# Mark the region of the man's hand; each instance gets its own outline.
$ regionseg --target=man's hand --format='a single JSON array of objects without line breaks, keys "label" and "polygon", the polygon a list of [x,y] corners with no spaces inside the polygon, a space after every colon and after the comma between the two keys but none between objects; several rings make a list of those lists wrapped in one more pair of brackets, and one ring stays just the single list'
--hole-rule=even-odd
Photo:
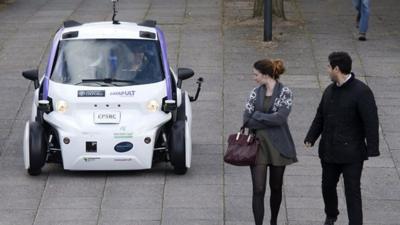
[{"label": "man's hand", "polygon": [[306,142],[304,143],[306,148],[311,148],[312,146],[313,145],[309,142]]}]

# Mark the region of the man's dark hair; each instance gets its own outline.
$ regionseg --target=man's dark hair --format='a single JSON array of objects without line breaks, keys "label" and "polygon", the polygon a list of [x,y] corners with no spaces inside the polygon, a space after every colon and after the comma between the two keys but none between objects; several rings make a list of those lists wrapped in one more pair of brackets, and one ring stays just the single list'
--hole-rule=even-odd
[{"label": "man's dark hair", "polygon": [[339,69],[343,74],[348,74],[351,72],[352,66],[352,60],[350,56],[347,52],[333,52],[328,56],[330,65],[332,68],[333,70],[337,65]]}]

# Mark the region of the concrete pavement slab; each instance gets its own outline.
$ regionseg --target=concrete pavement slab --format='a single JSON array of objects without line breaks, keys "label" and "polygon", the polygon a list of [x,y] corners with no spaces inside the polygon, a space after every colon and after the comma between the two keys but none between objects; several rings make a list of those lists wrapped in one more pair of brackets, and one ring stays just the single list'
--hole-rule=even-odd
[{"label": "concrete pavement slab", "polygon": [[222,147],[224,147],[220,144],[195,144],[197,145],[193,145],[193,154],[222,154]]},{"label": "concrete pavement slab", "polygon": [[[243,177],[243,174],[247,181],[247,175],[251,182],[251,178],[249,166],[235,166],[230,164],[224,163],[225,183],[226,184],[228,184],[228,183],[225,182],[230,181],[226,179],[228,175],[233,177],[236,176],[234,175]],[[229,184],[231,184],[235,184],[235,182],[233,182]],[[225,149],[224,150],[225,152]]]},{"label": "concrete pavement slab", "polygon": [[[251,208],[251,197],[233,196],[228,196],[225,198],[226,214],[226,221],[229,222],[231,221],[234,222],[240,221],[241,222],[253,221],[253,216],[252,211],[248,210],[244,210],[244,209]],[[286,217],[285,202],[282,202],[278,219],[279,222],[287,220],[286,219]],[[270,215],[270,210],[266,209],[265,212],[265,222],[266,224],[269,219]],[[267,196],[265,202],[267,205],[269,201]]]},{"label": "concrete pavement slab", "polygon": [[[88,10],[80,9],[79,9],[73,12],[69,17],[69,19],[81,22],[82,23],[98,21],[102,21],[105,20],[108,15],[109,11],[105,9],[103,13],[99,13],[98,11],[93,11],[89,9]],[[126,17],[121,15],[120,20],[124,20],[125,18]],[[139,18],[142,19],[143,17]]]},{"label": "concrete pavement slab", "polygon": [[288,175],[322,175],[322,170],[320,166],[315,166],[303,165],[302,161],[299,162],[301,163],[297,163],[289,167],[287,167],[285,173]]},{"label": "concrete pavement slab", "polygon": [[[167,182],[175,184],[184,186],[189,185],[221,185],[222,183],[222,176],[223,178],[222,172],[214,172],[214,169],[206,166],[197,166],[193,165],[193,168],[188,172],[187,173],[187,177],[186,175],[184,180],[180,177],[174,176],[167,176],[166,181]],[[208,168],[206,169],[203,168]]]},{"label": "concrete pavement slab", "polygon": [[117,224],[122,225],[159,225],[160,223],[160,221],[156,220],[151,221],[149,220],[121,220],[115,219],[117,220],[100,220],[98,224],[101,225]]},{"label": "concrete pavement slab", "polygon": [[[305,205],[309,206],[308,208],[312,209],[316,209],[323,210],[324,208],[324,203],[322,199],[321,198],[299,197],[287,197],[286,200],[287,203],[291,209],[300,209],[304,208]],[[341,210],[346,209],[344,199],[339,198],[338,207]]]},{"label": "concrete pavement slab", "polygon": [[164,201],[163,205],[166,207],[181,208],[210,208],[208,207],[215,208],[222,207],[222,185],[209,185],[189,184],[185,185],[179,184],[174,184],[168,181],[165,187]]},{"label": "concrete pavement slab", "polygon": [[[290,208],[290,207],[287,209],[288,221],[294,221],[289,224],[322,224],[325,219],[325,215],[322,210],[306,208]],[[347,214],[344,210],[339,210],[340,214],[336,223],[334,224],[342,225],[347,224]]]},{"label": "concrete pavement slab", "polygon": [[55,175],[53,174],[49,176],[47,181],[46,188],[43,194],[44,197],[99,197],[103,195],[104,189],[105,178],[99,176],[97,177],[92,174],[80,174],[78,177],[78,174],[73,174],[69,175],[59,173],[61,174]]},{"label": "concrete pavement slab", "polygon": [[[225,184],[224,195],[224,196],[228,196],[234,198],[235,196],[239,196],[243,197],[252,198],[252,186],[251,182],[247,183],[248,184],[243,183],[239,185],[235,184]],[[266,196],[270,196],[269,191],[266,194]],[[248,176],[250,176],[250,170],[248,170]]]},{"label": "concrete pavement slab", "polygon": [[162,225],[223,225],[224,223],[223,221],[207,220],[174,220],[170,221],[164,221],[163,220]]},{"label": "concrete pavement slab", "polygon": [[224,184],[227,185],[237,185],[235,186],[243,185],[247,185],[252,183],[251,178],[251,176],[249,168],[247,168],[241,167],[241,171],[244,171],[240,173],[228,173],[229,171],[225,174],[224,180]]},{"label": "concrete pavement slab", "polygon": [[[105,196],[101,204],[102,210],[128,209],[136,210],[147,209],[153,209],[157,211],[161,210],[162,200],[162,199],[157,196],[152,197],[150,196],[138,196],[130,197],[132,196],[118,197],[109,197]],[[94,204],[95,207],[99,204]]]},{"label": "concrete pavement slab", "polygon": [[[81,5],[82,0],[72,0],[67,2],[65,1],[64,1],[55,0],[47,2],[42,8],[39,9],[45,11],[58,10],[62,9],[63,10],[75,10],[80,3]],[[103,5],[98,2],[96,2],[96,6]]]},{"label": "concrete pavement slab", "polygon": [[400,149],[400,133],[387,133],[389,134],[385,134],[385,139],[387,143],[389,148],[392,149]]},{"label": "concrete pavement slab", "polygon": [[[321,199],[322,201],[322,196],[321,187],[320,185],[316,186],[317,185],[296,185],[298,186],[285,185],[284,188],[285,195],[288,199],[290,197],[293,198],[299,197],[302,198],[310,198]],[[341,185],[338,185],[337,191],[339,199],[344,199],[344,191]],[[311,206],[307,206],[307,208],[309,207],[313,207]],[[290,207],[290,204],[287,205]]]},{"label": "concrete pavement slab", "polygon": [[150,171],[151,170],[132,172],[134,171],[121,171],[114,173],[112,173],[108,174],[107,181],[107,185],[112,187],[115,186],[120,186],[143,185],[160,185],[164,184],[165,180],[165,172],[163,167],[159,170],[155,169]]},{"label": "concrete pavement slab", "polygon": [[48,195],[42,198],[40,204],[40,208],[43,209],[98,209],[98,207],[101,203],[102,198],[96,197],[69,197],[71,196],[63,197],[56,197]]},{"label": "concrete pavement slab", "polygon": [[92,224],[96,224],[97,220],[98,209],[57,209],[39,209],[38,213],[35,219],[35,224],[41,225],[60,224],[88,224],[88,225]]},{"label": "concrete pavement slab", "polygon": [[161,209],[107,209],[100,212],[99,221],[113,221],[119,224],[119,221],[136,221],[134,222],[143,221],[160,221],[161,219]]},{"label": "concrete pavement slab", "polygon": [[0,210],[0,215],[2,215],[0,218],[0,224],[8,225],[12,225],[16,224],[25,225],[32,224],[33,219],[34,219],[36,214],[36,210],[32,210],[22,209],[24,210],[18,209],[7,209],[5,210]]},{"label": "concrete pavement slab", "polygon": [[104,190],[104,195],[105,197],[114,198],[122,198],[127,196],[132,197],[145,197],[143,196],[159,198],[163,195],[164,184],[144,184],[120,185],[112,183],[107,183],[107,184]]},{"label": "concrete pavement slab", "polygon": [[39,204],[39,199],[36,197],[21,198],[21,197],[16,198],[14,197],[9,197],[6,195],[4,195],[0,197],[0,201],[3,203],[0,206],[0,210],[36,210]]},{"label": "concrete pavement slab", "polygon": [[286,186],[308,185],[311,186],[320,186],[321,184],[321,176],[315,175],[298,175],[294,176],[290,175],[286,175],[288,176],[285,176],[284,181]]},{"label": "concrete pavement slab", "polygon": [[93,225],[97,224],[97,221],[93,220],[87,221],[89,220],[78,220],[64,221],[60,221],[46,220],[48,221],[43,221],[35,222],[35,224],[33,225],[52,225],[56,223],[58,225]]},{"label": "concrete pavement slab", "polygon": [[[367,199],[375,199],[379,200],[386,199],[396,200],[400,200],[400,191],[399,187],[400,183],[398,175],[394,168],[365,168],[363,172],[362,181],[362,188],[364,195]],[[386,187],[384,191],[380,188],[382,185]]]},{"label": "concrete pavement slab", "polygon": [[365,211],[365,219],[366,221],[370,221],[371,224],[394,224],[398,223],[398,212],[400,201],[395,200],[397,201],[388,200],[390,201],[376,200],[372,200],[366,199],[363,204],[363,208]]},{"label": "concrete pavement slab", "polygon": [[383,154],[381,154],[381,157],[372,159],[365,162],[365,167],[376,168],[394,168],[395,166],[393,159],[390,154],[390,152],[388,152],[384,155],[387,155],[387,157],[383,157]]},{"label": "concrete pavement slab", "polygon": [[191,220],[204,220],[217,221],[222,222],[223,220],[223,212],[222,207],[199,208],[190,208],[178,207],[176,208],[168,207],[163,210],[163,217],[162,215],[163,221],[169,221],[170,224],[174,221]]}]

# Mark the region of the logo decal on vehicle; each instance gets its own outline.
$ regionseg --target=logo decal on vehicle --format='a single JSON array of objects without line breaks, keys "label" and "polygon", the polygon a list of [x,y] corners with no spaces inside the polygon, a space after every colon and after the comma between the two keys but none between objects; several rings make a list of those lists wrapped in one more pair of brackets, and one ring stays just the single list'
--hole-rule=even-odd
[{"label": "logo decal on vehicle", "polygon": [[122,138],[126,139],[127,138],[131,138],[133,137],[133,133],[131,132],[121,132],[119,133],[114,133],[114,138],[118,139]]},{"label": "logo decal on vehicle", "polygon": [[105,97],[105,90],[78,90],[78,97]]},{"label": "logo decal on vehicle", "polygon": [[133,90],[129,90],[125,91],[116,91],[110,92],[110,96],[114,96],[129,97],[133,97],[135,93],[135,91]]},{"label": "logo decal on vehicle", "polygon": [[119,152],[123,153],[121,152],[126,152],[132,149],[133,148],[133,144],[129,142],[121,142],[114,146],[115,151]]},{"label": "logo decal on vehicle", "polygon": [[132,161],[132,158],[122,158],[120,159],[114,159],[114,161],[119,162],[123,162]]},{"label": "logo decal on vehicle", "polygon": [[100,157],[85,157],[83,158],[85,162],[90,162],[101,159]]}]

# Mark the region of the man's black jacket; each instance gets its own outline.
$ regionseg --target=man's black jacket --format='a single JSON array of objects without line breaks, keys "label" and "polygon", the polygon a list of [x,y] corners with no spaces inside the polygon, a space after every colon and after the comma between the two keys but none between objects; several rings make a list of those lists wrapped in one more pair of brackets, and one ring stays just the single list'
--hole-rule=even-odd
[{"label": "man's black jacket", "polygon": [[309,142],[313,145],[321,134],[321,138],[319,148],[319,156],[324,162],[333,163],[349,163],[358,162],[368,159],[369,156],[379,156],[379,126],[376,103],[372,92],[369,87],[359,80],[354,78],[354,74],[352,74],[350,79],[340,87],[333,83],[326,88],[320,103],[315,117],[304,141]]}]

